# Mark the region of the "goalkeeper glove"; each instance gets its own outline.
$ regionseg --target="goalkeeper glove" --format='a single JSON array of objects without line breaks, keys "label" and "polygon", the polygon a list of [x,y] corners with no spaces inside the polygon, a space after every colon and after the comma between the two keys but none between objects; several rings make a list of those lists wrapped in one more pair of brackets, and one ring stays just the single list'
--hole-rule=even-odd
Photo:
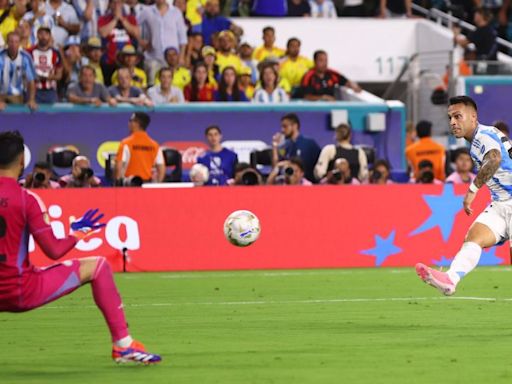
[{"label": "goalkeeper glove", "polygon": [[79,240],[81,240],[92,234],[95,231],[105,226],[106,224],[98,222],[104,217],[104,214],[98,213],[100,209],[87,210],[83,217],[78,220],[71,223],[71,227],[72,231],[71,235],[75,237]]}]

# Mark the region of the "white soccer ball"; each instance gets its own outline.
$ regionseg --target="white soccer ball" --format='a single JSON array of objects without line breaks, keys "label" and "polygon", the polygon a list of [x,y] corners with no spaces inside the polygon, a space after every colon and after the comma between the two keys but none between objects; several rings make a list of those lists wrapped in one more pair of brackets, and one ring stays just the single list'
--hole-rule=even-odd
[{"label": "white soccer ball", "polygon": [[226,219],[224,223],[224,233],[227,240],[234,245],[240,247],[245,247],[250,245],[258,239],[261,231],[259,220],[255,214],[246,210],[239,210],[230,214]]},{"label": "white soccer ball", "polygon": [[194,185],[199,186],[203,185],[208,182],[209,176],[209,172],[208,168],[204,165],[199,163],[196,163],[191,167],[189,175],[191,180],[194,184]]}]

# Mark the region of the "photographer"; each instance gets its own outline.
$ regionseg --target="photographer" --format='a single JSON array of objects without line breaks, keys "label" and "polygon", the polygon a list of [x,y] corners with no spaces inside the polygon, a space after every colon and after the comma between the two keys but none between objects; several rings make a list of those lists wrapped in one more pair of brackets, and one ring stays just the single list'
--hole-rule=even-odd
[{"label": "photographer", "polygon": [[35,189],[55,189],[60,188],[59,183],[51,180],[52,172],[51,168],[49,164],[45,162],[37,162],[34,167],[31,173],[27,175],[26,179],[22,183],[24,188]]},{"label": "photographer", "polygon": [[443,182],[435,178],[434,171],[434,167],[431,161],[427,160],[423,160],[418,163],[418,179],[412,178],[410,183],[425,184],[443,184]]},{"label": "photographer", "polygon": [[325,177],[320,181],[320,184],[343,185],[359,185],[360,183],[358,179],[354,177],[352,177],[350,165],[347,159],[343,158],[339,158],[334,161],[333,169],[329,171]]},{"label": "photographer", "polygon": [[373,167],[371,171],[369,180],[370,184],[377,184],[381,185],[392,184],[394,183],[389,179],[390,175],[390,171],[391,167],[388,161],[384,159],[379,159],[374,162]]},{"label": "photographer", "polygon": [[244,186],[263,185],[263,179],[261,175],[257,170],[253,168],[247,163],[242,163],[236,164],[234,178],[227,181],[229,185],[240,185]]},{"label": "photographer", "polygon": [[78,156],[73,159],[72,166],[71,174],[65,175],[59,179],[59,183],[62,188],[82,188],[97,187],[101,185],[101,181],[98,177],[94,176],[94,173],[90,166],[90,162],[88,158],[84,156]]},{"label": "photographer", "polygon": [[304,167],[301,158],[297,157],[293,157],[288,160],[280,161],[277,165],[272,171],[268,177],[267,184],[270,185],[301,185],[308,186],[313,184],[304,177]]}]

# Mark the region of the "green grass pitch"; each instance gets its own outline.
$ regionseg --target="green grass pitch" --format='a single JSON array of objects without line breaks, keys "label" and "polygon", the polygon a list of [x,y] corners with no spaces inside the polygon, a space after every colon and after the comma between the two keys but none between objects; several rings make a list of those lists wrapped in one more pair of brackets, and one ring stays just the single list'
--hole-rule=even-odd
[{"label": "green grass pitch", "polygon": [[412,269],[380,269],[118,274],[116,280],[123,297],[132,335],[145,343],[149,350],[163,354],[164,361],[158,366],[118,366],[110,360],[110,342],[106,326],[92,299],[89,286],[83,287],[71,295],[40,309],[24,314],[0,313],[0,384],[23,383],[92,383],[96,384],[125,383],[183,383],[190,384],[227,383],[451,383],[509,383],[512,379],[512,268],[497,268],[479,268],[462,282],[455,298],[445,298],[419,280]]}]

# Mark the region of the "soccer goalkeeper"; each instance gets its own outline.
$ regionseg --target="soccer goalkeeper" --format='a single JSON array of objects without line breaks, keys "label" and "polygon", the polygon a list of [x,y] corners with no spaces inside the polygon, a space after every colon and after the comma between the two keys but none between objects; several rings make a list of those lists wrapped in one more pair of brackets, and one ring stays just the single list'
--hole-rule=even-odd
[{"label": "soccer goalkeeper", "polygon": [[2,132],[0,136],[0,312],[23,312],[40,307],[72,292],[82,285],[90,283],[94,300],[107,322],[113,341],[112,357],[117,363],[134,362],[146,364],[161,362],[161,356],[147,352],[142,344],[132,339],[128,331],[121,299],[114,281],[111,269],[104,257],[92,257],[70,260],[55,264],[47,268],[38,268],[32,265],[28,258],[28,243],[30,234],[48,257],[54,260],[58,260],[74,247],[77,242],[105,225],[99,222],[103,216],[96,210],[87,211],[83,217],[71,224],[72,234],[61,240],[55,238],[51,229],[44,204],[36,194],[20,187],[16,181],[24,170],[24,140],[18,132]]}]

